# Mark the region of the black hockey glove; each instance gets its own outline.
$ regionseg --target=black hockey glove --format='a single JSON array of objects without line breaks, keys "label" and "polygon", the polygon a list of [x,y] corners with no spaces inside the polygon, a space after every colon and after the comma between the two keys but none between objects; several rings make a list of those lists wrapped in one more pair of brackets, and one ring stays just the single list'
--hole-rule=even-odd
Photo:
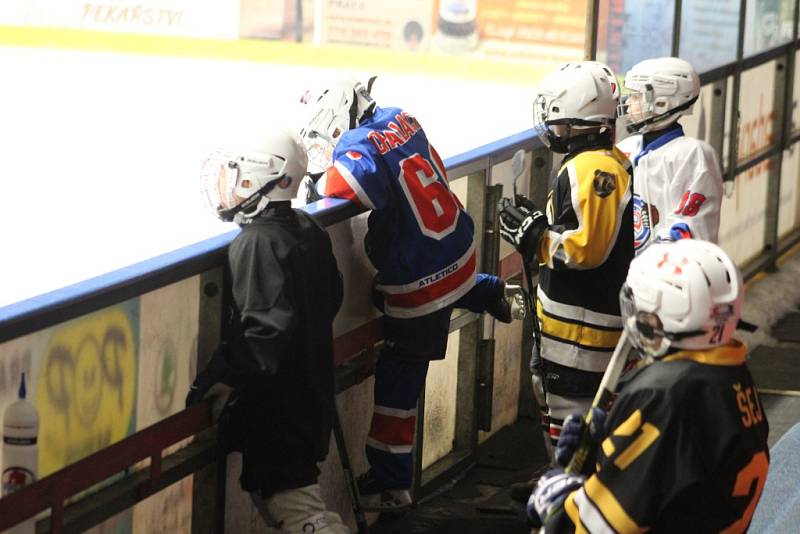
[{"label": "black hockey glove", "polygon": [[187,395],[185,402],[187,408],[208,398],[212,400],[212,420],[217,421],[233,390],[232,371],[227,362],[227,356],[231,346],[224,341],[214,352],[206,367],[198,373]]},{"label": "black hockey glove", "polygon": [[498,204],[500,233],[503,239],[512,244],[523,257],[523,261],[530,263],[535,260],[540,237],[547,227],[547,220],[545,215],[529,200],[521,195],[516,195],[517,206],[509,198],[501,198]]}]

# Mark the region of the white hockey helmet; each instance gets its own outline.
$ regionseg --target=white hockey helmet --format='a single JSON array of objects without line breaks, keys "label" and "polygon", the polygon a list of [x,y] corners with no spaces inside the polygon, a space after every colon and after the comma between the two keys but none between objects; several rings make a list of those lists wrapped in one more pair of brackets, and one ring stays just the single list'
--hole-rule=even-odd
[{"label": "white hockey helmet", "polygon": [[611,129],[615,123],[618,92],[618,88],[610,83],[614,75],[608,67],[602,68],[598,62],[569,62],[540,82],[533,105],[534,127],[543,143],[556,152],[567,153],[569,139],[584,132],[580,130],[599,127]]},{"label": "white hockey helmet", "polygon": [[201,187],[202,197],[207,208],[222,220],[245,224],[262,212],[270,201],[290,201],[295,197],[307,167],[307,154],[299,136],[290,130],[281,128],[272,131],[255,142],[250,140],[212,152],[204,162],[201,172]]},{"label": "white hockey helmet", "polygon": [[644,133],[662,128],[678,120],[679,116],[691,114],[692,108],[700,93],[700,78],[690,63],[682,59],[673,57],[663,57],[643,61],[635,65],[626,75],[624,83],[626,93],[622,96],[618,112],[630,133]]},{"label": "white hockey helmet", "polygon": [[371,77],[366,86],[352,78],[338,80],[314,94],[306,92],[300,101],[310,107],[307,121],[300,131],[300,135],[309,155],[309,173],[316,174],[324,172],[331,164],[333,149],[345,132],[356,127],[365,119],[371,116],[377,104],[370,94],[375,77]]},{"label": "white hockey helmet", "polygon": [[611,69],[611,68],[601,62],[585,60],[586,61],[576,61],[566,63],[559,68],[562,70],[572,70],[580,68],[585,68],[596,69],[600,76],[606,78],[611,88],[613,98],[617,101],[619,100],[621,93],[620,85],[615,74]]},{"label": "white hockey helmet", "polygon": [[693,350],[709,348],[726,344],[734,333],[740,318],[744,292],[741,274],[729,256],[719,246],[706,241],[686,239],[671,243],[654,243],[631,262],[626,281],[620,293],[620,301],[624,324],[632,344],[643,351],[646,357],[661,358],[672,348]]}]

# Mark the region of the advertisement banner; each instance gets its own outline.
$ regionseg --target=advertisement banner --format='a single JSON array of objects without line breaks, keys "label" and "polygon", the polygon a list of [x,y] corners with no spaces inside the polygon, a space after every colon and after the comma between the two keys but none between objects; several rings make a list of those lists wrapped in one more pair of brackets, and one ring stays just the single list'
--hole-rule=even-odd
[{"label": "advertisement banner", "polygon": [[563,62],[577,60],[582,57],[585,37],[585,0],[566,0],[559,2],[543,0],[437,0],[434,11],[435,27],[434,51],[457,54],[484,59],[524,63],[528,65],[550,68]]},{"label": "advertisement banner", "polygon": [[[240,11],[239,15],[240,37],[245,38],[251,38],[295,41],[296,40],[309,41],[313,38],[315,0],[303,0],[299,2],[295,0],[240,0]],[[298,27],[298,18],[303,25]]]},{"label": "advertisement banner", "polygon": [[558,2],[546,1],[512,0],[481,0],[478,4],[478,28],[481,39],[510,41],[520,43],[527,43],[557,47],[583,48],[585,36],[585,14],[586,4],[585,0],[563,0]]},{"label": "advertisement banner", "polygon": [[125,33],[211,38],[237,38],[239,31],[239,0],[107,0],[91,1],[65,0],[6,0],[0,4],[0,25],[78,29]]},{"label": "advertisement banner", "polygon": [[320,43],[341,43],[410,50],[426,49],[430,40],[431,26],[432,0],[406,0],[402,2],[391,0],[321,0],[319,17]]}]

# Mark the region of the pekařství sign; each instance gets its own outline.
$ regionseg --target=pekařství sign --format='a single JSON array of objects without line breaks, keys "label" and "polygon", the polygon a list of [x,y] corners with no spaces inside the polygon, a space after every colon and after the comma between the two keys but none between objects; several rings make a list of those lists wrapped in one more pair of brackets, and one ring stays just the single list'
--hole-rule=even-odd
[{"label": "peka\u0159stv\u00ed sign", "polygon": [[239,38],[239,0],[106,0],[90,1],[68,0],[3,0],[0,4],[0,25],[81,29],[113,32],[211,38]]}]

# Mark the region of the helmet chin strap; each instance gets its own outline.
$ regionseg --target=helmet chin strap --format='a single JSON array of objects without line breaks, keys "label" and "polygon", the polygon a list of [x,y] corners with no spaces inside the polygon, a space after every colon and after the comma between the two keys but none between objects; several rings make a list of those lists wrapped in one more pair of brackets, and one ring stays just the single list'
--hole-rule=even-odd
[{"label": "helmet chin strap", "polygon": [[[268,195],[274,188],[285,176],[282,175],[264,185],[241,203],[228,209],[218,210],[218,215],[220,219],[226,222],[234,222],[237,224],[244,224],[248,223],[256,216],[264,210],[269,202]],[[248,209],[254,206],[252,210]]]},{"label": "helmet chin strap", "polygon": [[248,224],[257,216],[264,211],[270,202],[270,198],[266,195],[262,195],[257,204],[255,209],[249,212],[239,211],[234,217],[233,221],[237,224],[241,225]]},{"label": "helmet chin strap", "polygon": [[661,121],[677,113],[690,108],[698,99],[699,95],[692,99],[666,112],[656,116],[651,117],[641,122],[627,125],[626,128],[630,134],[639,133],[643,133],[642,128]]}]

